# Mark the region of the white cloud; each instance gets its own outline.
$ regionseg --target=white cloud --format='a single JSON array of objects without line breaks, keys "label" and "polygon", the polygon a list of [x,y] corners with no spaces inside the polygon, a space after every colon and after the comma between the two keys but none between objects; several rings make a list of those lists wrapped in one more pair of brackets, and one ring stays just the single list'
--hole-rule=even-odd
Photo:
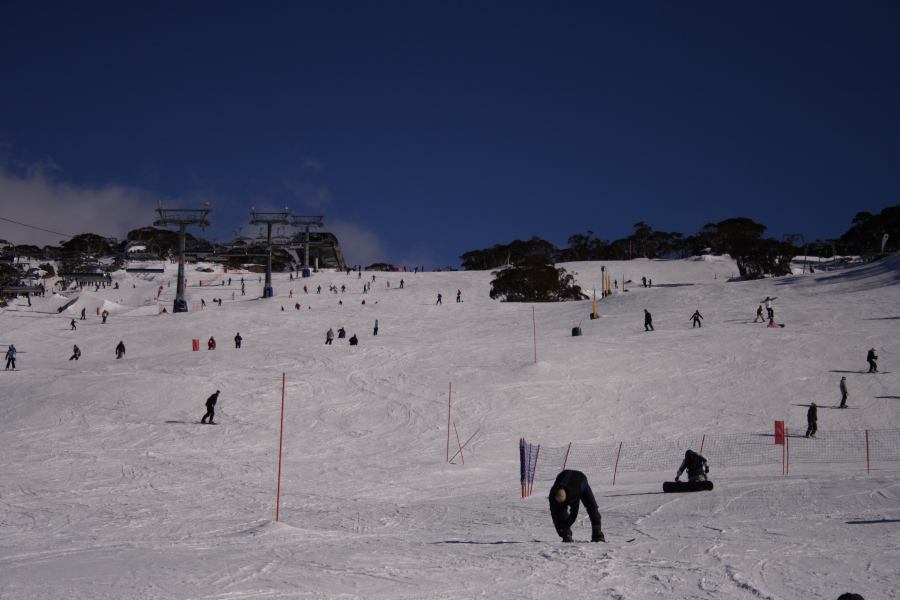
[{"label": "white cloud", "polygon": [[325,225],[325,229],[335,234],[337,238],[346,261],[349,266],[359,264],[364,266],[378,262],[388,261],[387,245],[377,234],[370,230],[356,224],[339,220],[328,220]]},{"label": "white cloud", "polygon": [[330,188],[327,184],[320,184],[307,181],[287,179],[283,182],[286,189],[296,196],[304,205],[305,208],[315,211],[320,211],[330,204],[333,198],[332,192]]},{"label": "white cloud", "polygon": [[[17,174],[0,166],[0,216],[50,230],[72,235],[89,232],[107,236],[124,237],[128,230],[150,224],[155,217],[153,209],[158,198],[143,190],[117,184],[108,184],[94,187],[77,185],[58,180],[53,174],[54,165],[32,165]],[[64,238],[58,235],[25,227],[5,221],[0,221],[0,237],[17,244],[56,245]]]}]

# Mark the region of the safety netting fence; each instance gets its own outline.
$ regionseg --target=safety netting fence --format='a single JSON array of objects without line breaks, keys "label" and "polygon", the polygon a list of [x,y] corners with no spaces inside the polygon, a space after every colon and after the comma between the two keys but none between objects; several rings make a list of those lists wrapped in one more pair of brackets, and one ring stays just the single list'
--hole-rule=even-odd
[{"label": "safety netting fence", "polygon": [[681,463],[685,450],[689,448],[701,453],[717,471],[729,468],[771,466],[785,476],[800,464],[848,464],[869,472],[878,465],[900,461],[900,429],[848,431],[819,431],[816,438],[806,438],[800,434],[759,433],[703,434],[672,440],[638,440],[603,443],[572,443],[562,446],[548,446],[530,443],[521,437],[519,444],[521,492],[523,498],[531,495],[534,482],[552,481],[562,469],[574,469],[582,471],[592,478],[606,473],[614,486],[618,475],[630,472],[675,472]]}]

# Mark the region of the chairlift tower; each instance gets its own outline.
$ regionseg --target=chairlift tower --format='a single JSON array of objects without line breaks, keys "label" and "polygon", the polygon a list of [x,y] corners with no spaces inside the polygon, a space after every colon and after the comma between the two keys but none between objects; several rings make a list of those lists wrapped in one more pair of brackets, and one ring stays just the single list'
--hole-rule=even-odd
[{"label": "chairlift tower", "polygon": [[157,205],[156,211],[159,215],[159,219],[154,222],[154,226],[168,226],[177,225],[179,229],[179,247],[178,274],[175,300],[173,306],[173,313],[188,312],[188,305],[185,298],[184,285],[185,240],[186,228],[190,225],[197,225],[203,228],[209,226],[208,216],[211,210],[207,201],[202,209],[168,209],[162,208],[161,203]]},{"label": "chairlift tower", "polygon": [[282,212],[257,212],[255,208],[251,208],[251,217],[250,224],[254,225],[258,224],[262,224],[266,225],[267,233],[266,239],[267,247],[267,254],[265,280],[262,298],[269,298],[273,296],[274,292],[272,284],[272,229],[273,225],[289,223],[290,214],[289,210],[286,206]]},{"label": "chairlift tower", "polygon": [[297,227],[304,227],[305,231],[304,244],[304,268],[309,270],[310,266],[309,260],[310,238],[310,227],[323,227],[324,215],[318,216],[295,216],[291,218],[290,225]]}]

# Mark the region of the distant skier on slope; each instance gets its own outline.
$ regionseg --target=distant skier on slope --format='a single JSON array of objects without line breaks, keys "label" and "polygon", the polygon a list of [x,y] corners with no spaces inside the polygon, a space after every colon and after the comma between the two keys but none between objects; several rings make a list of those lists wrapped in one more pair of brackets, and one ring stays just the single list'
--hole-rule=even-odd
[{"label": "distant skier on slope", "polygon": [[866,359],[869,365],[868,373],[877,373],[878,371],[877,364],[878,356],[874,348],[872,348],[868,351]]},{"label": "distant skier on slope", "polygon": [[691,317],[692,322],[693,320],[692,328],[698,327],[698,326],[702,328],[701,320],[704,318],[697,309]]},{"label": "distant skier on slope", "polygon": [[[238,332],[234,338],[235,348],[240,350],[242,341],[242,337],[239,332]],[[283,306],[282,309],[283,311]]]},{"label": "distant skier on slope", "polygon": [[358,339],[357,337],[354,333],[349,339],[349,345],[354,346],[358,345]]},{"label": "distant skier on slope", "polygon": [[6,365],[5,370],[13,369],[11,370],[16,370],[16,360],[17,350],[14,345],[15,344],[10,344],[5,355],[6,361]]},{"label": "distant skier on slope", "polygon": [[701,455],[689,449],[685,453],[683,461],[676,474],[675,481],[679,481],[683,472],[687,469],[688,479],[689,482],[702,481],[707,481],[706,475],[709,471],[707,460]]},{"label": "distant skier on slope", "polygon": [[591,542],[606,542],[605,537],[602,531],[602,520],[597,503],[584,473],[574,470],[564,470],[558,474],[548,496],[551,515],[554,525],[563,542],[570,543],[574,541],[571,529],[577,518],[580,503],[584,504],[591,522],[592,532]]},{"label": "distant skier on slope", "polygon": [[209,418],[209,424],[214,424],[214,417],[215,407],[220,391],[216,389],[216,392],[209,397],[206,401],[205,405],[207,410],[201,421],[202,424],[206,424]]},{"label": "distant skier on slope", "polygon": [[774,308],[772,304],[777,297],[771,297],[767,296],[763,301],[765,304],[767,315],[771,322],[774,318]]},{"label": "distant skier on slope", "polygon": [[326,345],[331,345],[333,342],[334,336],[334,332],[332,328],[329,328],[326,333]]},{"label": "distant skier on slope", "polygon": [[765,318],[763,316],[763,308],[762,304],[760,304],[756,312],[756,317],[754,321],[754,323],[759,322],[765,322]]},{"label": "distant skier on slope", "polygon": [[439,293],[437,295],[437,300],[435,304],[436,305],[442,305],[442,295],[443,294]]},{"label": "distant skier on slope", "polygon": [[644,321],[645,331],[655,331],[652,323],[652,316],[650,312],[646,309],[644,309]]},{"label": "distant skier on slope", "polygon": [[810,406],[807,413],[807,417],[808,427],[806,432],[805,437],[810,438],[815,438],[817,430],[817,406],[815,402],[811,402]]},{"label": "distant skier on slope", "polygon": [[73,330],[77,330],[76,322],[74,318],[70,320],[70,330],[75,331]]},{"label": "distant skier on slope", "polygon": [[81,351],[77,345],[73,345],[73,353],[71,357],[70,356],[69,361],[74,360],[78,361],[81,355]]},{"label": "distant skier on slope", "polygon": [[208,341],[208,350],[215,350],[217,345],[216,342],[215,337],[211,336]]},{"label": "distant skier on slope", "polygon": [[847,408],[848,391],[846,381],[846,376],[842,376],[839,387],[841,394],[841,401],[839,407],[842,408]]},{"label": "distant skier on slope", "polygon": [[125,354],[126,353],[126,349],[123,341],[120,340],[115,349],[116,357],[117,359],[121,359]]}]

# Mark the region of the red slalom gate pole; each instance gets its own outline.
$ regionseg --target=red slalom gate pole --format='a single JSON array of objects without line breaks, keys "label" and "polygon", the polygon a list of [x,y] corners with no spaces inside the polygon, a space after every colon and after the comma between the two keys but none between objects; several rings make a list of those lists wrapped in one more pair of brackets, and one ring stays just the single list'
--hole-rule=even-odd
[{"label": "red slalom gate pole", "polygon": [[455,459],[456,455],[460,454],[462,451],[469,443],[480,431],[480,429],[470,436],[470,437],[466,442],[462,444],[459,450],[451,458],[451,460]]},{"label": "red slalom gate pole", "polygon": [[789,438],[788,429],[789,428],[785,427],[785,447],[784,445],[785,453],[785,475],[789,475]]},{"label": "red slalom gate pole", "polygon": [[452,387],[452,383],[450,381],[448,389],[448,408],[447,431],[447,441],[446,446],[445,461],[450,462],[449,451],[450,437],[451,417]]},{"label": "red slalom gate pole", "polygon": [[534,348],[534,364],[536,364],[537,360],[536,337],[536,329],[535,310],[532,306],[533,326]]},{"label": "red slalom gate pole", "polygon": [[620,444],[617,453],[614,469],[614,473],[612,485],[614,486],[615,484],[617,473],[617,468],[620,456],[623,443],[624,442],[620,442]]},{"label": "red slalom gate pole", "polygon": [[280,433],[279,440],[278,463],[277,488],[276,495],[276,522],[278,522],[280,517],[280,492],[282,465],[283,432],[285,396],[285,372],[282,375],[282,391],[281,414]]},{"label": "red slalom gate pole", "polygon": [[458,451],[459,456],[460,454],[462,464],[464,465],[464,455],[462,452],[462,447],[458,432],[458,430],[455,422],[453,422],[453,427],[456,437],[458,445],[459,450]]}]

